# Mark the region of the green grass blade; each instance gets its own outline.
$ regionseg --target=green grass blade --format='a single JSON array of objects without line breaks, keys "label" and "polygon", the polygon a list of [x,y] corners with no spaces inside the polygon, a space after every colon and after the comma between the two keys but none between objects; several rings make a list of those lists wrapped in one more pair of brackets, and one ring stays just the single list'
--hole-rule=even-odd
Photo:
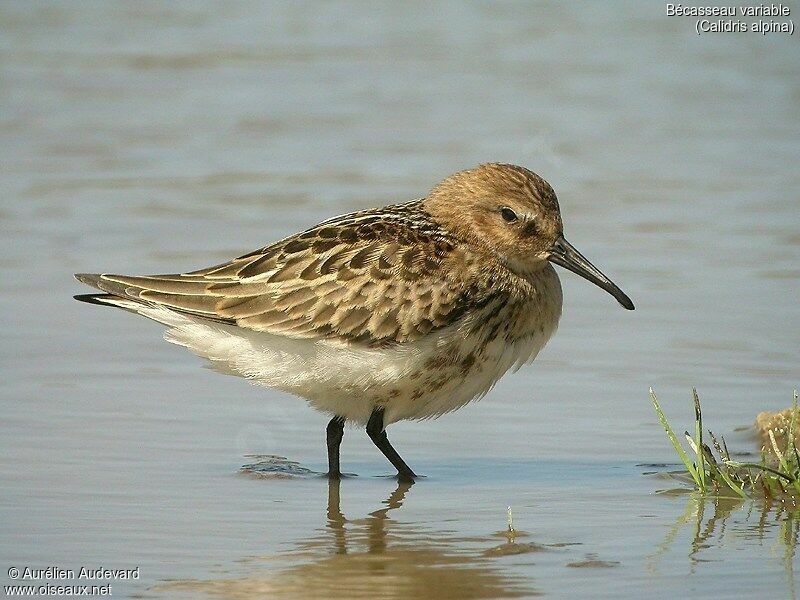
[{"label": "green grass blade", "polygon": [[697,457],[697,465],[696,469],[699,477],[701,491],[705,491],[707,483],[706,479],[705,458],[702,450],[703,446],[702,427],[702,418],[699,397],[696,388],[693,388],[692,391],[695,410],[695,443],[698,450],[696,453]]},{"label": "green grass blade", "polygon": [[[769,473],[787,481],[791,482],[793,481],[792,477],[776,469],[770,467],[763,464],[746,462],[732,461],[724,461],[729,465],[736,468],[754,468]],[[774,480],[778,482],[778,479]]]},{"label": "green grass blade", "polygon": [[695,466],[688,456],[668,422],[665,415],[658,402],[655,394],[652,388],[650,388],[650,398],[660,422],[679,457],[697,485],[702,490],[701,482]]},{"label": "green grass blade", "polygon": [[744,491],[744,485],[739,486],[733,482],[729,476],[723,469],[719,469],[718,472],[729,488],[742,498],[748,497]]},{"label": "green grass blade", "polygon": [[[787,475],[787,479],[791,482],[792,486],[800,493],[800,481],[791,467],[786,457],[780,450],[777,443],[773,430],[769,429],[768,435],[775,454],[778,458],[779,464],[783,470]],[[794,445],[793,438],[787,444],[787,450]]]}]

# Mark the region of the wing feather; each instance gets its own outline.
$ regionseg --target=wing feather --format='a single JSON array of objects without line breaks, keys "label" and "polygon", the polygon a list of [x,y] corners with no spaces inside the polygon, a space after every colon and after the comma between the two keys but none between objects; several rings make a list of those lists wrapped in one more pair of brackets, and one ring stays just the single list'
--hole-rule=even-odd
[{"label": "wing feather", "polygon": [[459,320],[471,304],[487,302],[492,299],[477,297],[479,286],[465,274],[470,272],[467,252],[423,211],[420,201],[336,217],[306,231],[225,263],[187,273],[149,276],[81,275],[78,279],[108,293],[128,299],[165,306],[174,310],[238,325],[245,328],[299,338],[330,339],[373,346],[412,341]]}]

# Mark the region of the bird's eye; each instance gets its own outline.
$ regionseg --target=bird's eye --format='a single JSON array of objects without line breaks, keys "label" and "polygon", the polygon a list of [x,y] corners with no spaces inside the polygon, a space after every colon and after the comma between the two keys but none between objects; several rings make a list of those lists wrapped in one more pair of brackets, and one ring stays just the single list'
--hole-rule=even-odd
[{"label": "bird's eye", "polygon": [[516,213],[511,209],[507,207],[501,207],[500,213],[503,219],[507,222],[511,223],[517,221],[518,218]]}]

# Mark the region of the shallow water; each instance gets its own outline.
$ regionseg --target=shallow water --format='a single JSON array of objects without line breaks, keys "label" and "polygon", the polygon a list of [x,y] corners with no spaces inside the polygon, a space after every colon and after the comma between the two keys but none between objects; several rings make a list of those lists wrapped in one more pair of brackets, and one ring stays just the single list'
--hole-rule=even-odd
[{"label": "shallow water", "polygon": [[[748,427],[759,411],[786,407],[798,383],[800,124],[800,54],[793,36],[729,34],[695,36],[691,19],[667,18],[662,3],[465,5],[456,3],[318,5],[201,3],[7,3],[0,6],[0,270],[1,477],[0,496],[0,566],[141,568],[139,581],[112,583],[114,596],[171,597],[321,596],[336,590],[363,597],[676,596],[713,590],[719,596],[787,597],[795,594],[797,523],[780,507],[707,501],[655,491],[683,486],[663,477],[674,457],[648,402],[647,390],[652,384],[677,429],[691,424],[690,387],[700,389],[707,423],[739,451],[757,451]],[[256,455],[281,455],[312,471],[324,470],[324,418],[296,399],[203,369],[195,357],[159,340],[159,327],[120,312],[75,303],[74,271],[166,272],[198,268],[243,253],[335,214],[419,196],[446,174],[490,159],[525,164],[545,176],[559,193],[568,238],[634,298],[636,312],[622,311],[607,294],[564,272],[565,308],[559,331],[534,365],[502,380],[485,399],[437,421],[395,424],[389,435],[408,463],[427,476],[408,490],[387,477],[390,468],[359,429],[346,430],[342,467],[359,475],[334,486],[308,472],[277,478],[238,473]],[[508,505],[517,534],[507,536]]]}]

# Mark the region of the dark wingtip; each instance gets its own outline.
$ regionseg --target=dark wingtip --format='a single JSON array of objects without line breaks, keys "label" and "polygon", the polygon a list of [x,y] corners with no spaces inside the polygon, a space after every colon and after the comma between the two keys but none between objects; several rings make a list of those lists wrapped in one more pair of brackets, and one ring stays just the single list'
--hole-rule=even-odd
[{"label": "dark wingtip", "polygon": [[108,304],[102,301],[104,298],[108,298],[111,296],[108,294],[82,294],[73,296],[74,299],[86,303],[100,305],[104,306],[108,306]]}]

